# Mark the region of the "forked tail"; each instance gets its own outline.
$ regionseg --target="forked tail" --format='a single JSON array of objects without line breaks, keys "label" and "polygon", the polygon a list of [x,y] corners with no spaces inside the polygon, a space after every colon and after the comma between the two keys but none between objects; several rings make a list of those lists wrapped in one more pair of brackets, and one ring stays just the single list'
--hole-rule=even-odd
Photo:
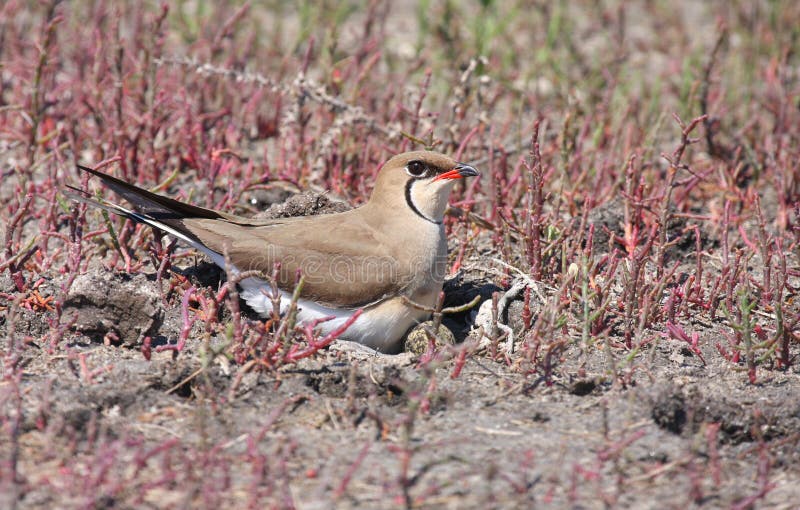
[{"label": "forked tail", "polygon": [[216,263],[224,267],[224,258],[218,253],[208,248],[183,224],[183,220],[190,218],[221,219],[225,217],[214,211],[189,204],[156,194],[99,171],[78,165],[79,169],[99,177],[106,185],[133,205],[132,209],[98,198],[93,197],[86,191],[67,185],[70,191],[65,191],[64,195],[72,199],[126,218],[136,222],[145,224],[165,232],[181,240],[206,254]]}]

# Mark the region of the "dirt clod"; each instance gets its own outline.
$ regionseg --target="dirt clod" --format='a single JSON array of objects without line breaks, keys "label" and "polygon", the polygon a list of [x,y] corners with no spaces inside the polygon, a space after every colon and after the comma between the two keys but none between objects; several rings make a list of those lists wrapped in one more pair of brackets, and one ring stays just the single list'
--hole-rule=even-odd
[{"label": "dirt clod", "polygon": [[346,211],[353,208],[345,202],[333,199],[328,194],[308,191],[290,196],[285,202],[274,204],[268,209],[256,215],[255,218],[266,219],[272,219],[335,213]]},{"label": "dirt clod", "polygon": [[76,277],[64,305],[64,313],[66,317],[75,316],[74,328],[95,341],[101,342],[108,338],[112,343],[120,343],[130,346],[139,344],[145,335],[151,334],[157,330],[163,317],[163,313],[160,303],[159,293],[154,282],[143,274],[130,275],[105,271],[101,269],[95,269]]},{"label": "dirt clod", "polygon": [[579,396],[584,396],[588,395],[594,391],[597,386],[596,380],[592,379],[584,378],[586,379],[579,379],[571,383],[569,387],[569,390],[571,394]]},{"label": "dirt clod", "polygon": [[686,412],[686,404],[684,396],[680,389],[673,386],[669,385],[658,394],[653,404],[651,414],[653,419],[658,426],[676,434],[680,434],[683,430],[686,424],[687,419]]}]

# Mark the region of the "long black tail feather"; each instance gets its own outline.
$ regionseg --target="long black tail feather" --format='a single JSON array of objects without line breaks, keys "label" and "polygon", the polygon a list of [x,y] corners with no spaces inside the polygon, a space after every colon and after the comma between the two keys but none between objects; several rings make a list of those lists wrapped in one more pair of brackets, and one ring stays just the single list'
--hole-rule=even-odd
[{"label": "long black tail feather", "polygon": [[78,164],[79,169],[98,177],[110,188],[133,205],[135,210],[157,220],[181,219],[186,218],[196,218],[217,219],[223,217],[218,213],[208,209],[188,204],[163,196],[156,194],[126,182],[107,174]]}]

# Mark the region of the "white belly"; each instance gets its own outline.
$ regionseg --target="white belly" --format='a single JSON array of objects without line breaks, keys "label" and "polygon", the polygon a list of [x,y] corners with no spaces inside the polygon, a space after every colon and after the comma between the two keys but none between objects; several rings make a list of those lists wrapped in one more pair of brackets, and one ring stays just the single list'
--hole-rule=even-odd
[{"label": "white belly", "polygon": [[[429,314],[407,305],[398,297],[364,308],[361,314],[339,338],[357,342],[384,353],[395,353],[401,350],[400,340],[407,330],[417,323],[425,319]],[[350,319],[355,310],[345,310],[326,307],[311,301],[299,299],[297,309],[297,321],[301,323],[332,317],[333,319],[320,323],[317,327],[323,336],[337,329]],[[240,295],[254,311],[265,317],[273,313],[272,288],[267,282],[254,278],[248,278],[241,282],[242,291]],[[280,314],[286,313],[291,301],[291,294],[280,289]]]}]

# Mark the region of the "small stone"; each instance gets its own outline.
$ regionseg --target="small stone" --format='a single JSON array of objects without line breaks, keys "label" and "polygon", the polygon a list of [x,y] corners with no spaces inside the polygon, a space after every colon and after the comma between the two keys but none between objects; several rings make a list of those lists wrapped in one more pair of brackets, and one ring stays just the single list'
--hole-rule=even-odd
[{"label": "small stone", "polygon": [[[404,346],[404,351],[417,355],[421,355],[427,351],[429,344],[429,337],[426,328],[432,332],[434,326],[433,321],[427,321],[417,325],[407,334]],[[444,325],[440,325],[438,330],[434,338],[434,344],[437,349],[449,345],[455,344],[455,337],[451,331]]]}]

